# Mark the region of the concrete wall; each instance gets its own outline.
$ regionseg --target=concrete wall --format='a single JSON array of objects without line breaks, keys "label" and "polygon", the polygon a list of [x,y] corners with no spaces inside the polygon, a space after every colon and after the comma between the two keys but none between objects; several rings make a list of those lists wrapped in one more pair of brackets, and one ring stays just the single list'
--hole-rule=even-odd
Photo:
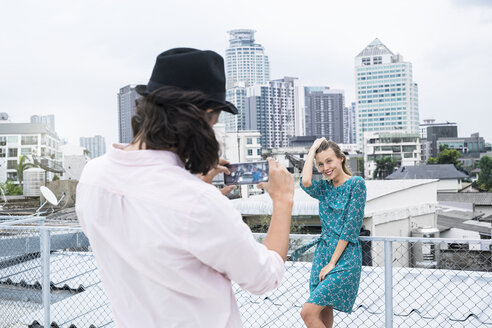
[{"label": "concrete wall", "polygon": [[[60,200],[64,192],[65,194],[64,199],[60,202],[58,207],[71,207],[75,206],[76,192],[76,187],[79,181],[73,180],[59,180],[57,181],[53,181],[46,183],[46,187],[47,187],[54,193],[58,200]],[[45,200],[43,196],[41,196],[40,202],[43,203]]]}]

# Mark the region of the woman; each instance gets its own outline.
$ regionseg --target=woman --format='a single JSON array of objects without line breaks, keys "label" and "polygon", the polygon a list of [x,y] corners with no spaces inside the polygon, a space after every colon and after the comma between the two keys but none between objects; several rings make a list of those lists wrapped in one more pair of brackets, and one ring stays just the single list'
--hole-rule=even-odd
[{"label": "woman", "polygon": [[282,277],[288,245],[294,186],[291,174],[270,158],[270,181],[262,185],[272,199],[274,208],[269,231],[263,245],[256,242],[250,230],[230,201],[209,183],[218,172],[227,170],[219,162],[219,145],[215,137],[213,128],[222,110],[237,115],[237,109],[225,100],[225,77],[222,57],[215,52],[186,48],[179,48],[166,51],[158,56],[149,84],[136,88],[141,95],[132,124],[134,139],[130,145],[112,146],[108,153],[87,163],[77,188],[77,215],[93,249],[105,291],[109,298],[116,327],[203,327],[242,327],[241,319],[231,285],[231,280],[252,293],[262,294],[278,286]]},{"label": "woman", "polygon": [[[322,228],[321,238],[305,246],[293,253],[293,260],[311,247],[317,245],[314,257],[310,280],[310,296],[302,308],[301,315],[307,327],[333,327],[333,309],[344,312],[351,313],[358,291],[362,262],[361,246],[358,238],[362,223],[366,198],[366,189],[364,179],[353,176],[347,167],[345,156],[337,144],[324,138],[319,138],[313,143],[303,168],[301,186],[310,196],[319,200],[319,212]],[[320,181],[312,181],[313,162],[315,158],[318,171],[322,173],[324,179]]]}]

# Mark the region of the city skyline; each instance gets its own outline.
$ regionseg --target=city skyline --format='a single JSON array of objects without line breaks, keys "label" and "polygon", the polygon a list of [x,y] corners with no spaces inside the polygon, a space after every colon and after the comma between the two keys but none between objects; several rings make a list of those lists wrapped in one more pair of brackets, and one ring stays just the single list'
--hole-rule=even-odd
[{"label": "city skyline", "polygon": [[[419,85],[420,121],[433,117],[439,122],[451,121],[458,123],[458,136],[467,136],[477,131],[488,142],[492,142],[492,131],[486,123],[492,119],[488,97],[492,65],[489,60],[492,56],[492,3],[485,1],[446,0],[402,2],[389,1],[378,1],[378,5],[361,1],[354,4],[338,3],[329,5],[319,1],[309,1],[299,10],[256,1],[228,5],[222,1],[204,4],[196,1],[193,13],[187,11],[189,4],[162,2],[116,6],[109,2],[94,13],[92,3],[43,3],[31,2],[27,4],[9,3],[0,24],[6,32],[0,38],[7,46],[3,54],[2,87],[5,96],[2,110],[10,115],[12,122],[28,122],[31,115],[55,114],[57,121],[57,134],[75,144],[81,135],[103,135],[109,144],[118,141],[117,92],[122,86],[147,82],[157,53],[174,46],[189,46],[216,51],[224,56],[228,43],[227,31],[234,29],[253,29],[257,31],[255,37],[265,48],[269,58],[272,80],[295,75],[303,85],[325,85],[345,91],[347,105],[355,100],[353,59],[361,49],[376,38],[403,55],[413,66],[414,79]],[[201,13],[215,10],[223,19],[207,20]],[[190,19],[200,28],[188,28]],[[165,11],[169,19],[156,19]],[[108,17],[112,17],[112,24],[108,24]],[[327,17],[325,8],[332,12]],[[312,12],[313,5],[320,9]],[[126,26],[130,19],[133,27]]]}]

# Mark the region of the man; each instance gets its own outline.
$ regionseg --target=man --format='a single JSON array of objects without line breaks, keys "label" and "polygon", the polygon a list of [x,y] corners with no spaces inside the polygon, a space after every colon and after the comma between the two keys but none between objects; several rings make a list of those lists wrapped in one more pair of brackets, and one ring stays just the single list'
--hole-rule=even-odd
[{"label": "man", "polygon": [[106,155],[90,161],[86,166],[77,188],[77,215],[94,251],[104,288],[110,300],[116,327],[241,327],[239,311],[231,288],[231,280],[252,293],[261,294],[278,287],[282,277],[288,245],[293,196],[293,178],[286,169],[269,158],[270,181],[259,186],[268,192],[273,201],[273,212],[270,227],[263,244],[257,243],[238,212],[221,192],[209,183],[216,173],[227,170],[218,159],[219,147],[212,128],[222,110],[237,114],[235,106],[225,101],[225,77],[222,57],[214,52],[185,48],[167,50],[158,56],[148,85],[136,87],[142,95],[132,122],[134,141],[129,145],[114,145]]}]

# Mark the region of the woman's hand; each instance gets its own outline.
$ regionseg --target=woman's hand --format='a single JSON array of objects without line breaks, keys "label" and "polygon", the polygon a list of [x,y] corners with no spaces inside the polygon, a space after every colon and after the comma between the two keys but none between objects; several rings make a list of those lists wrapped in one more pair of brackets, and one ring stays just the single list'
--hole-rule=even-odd
[{"label": "woman's hand", "polygon": [[327,141],[326,140],[323,136],[322,138],[319,138],[314,141],[313,144],[310,149],[310,152],[315,153],[316,151],[320,146],[323,141]]},{"label": "woman's hand", "polygon": [[335,267],[335,265],[330,262],[326,266],[321,269],[319,276],[319,280],[322,281],[323,281],[328,273],[332,271]]}]

